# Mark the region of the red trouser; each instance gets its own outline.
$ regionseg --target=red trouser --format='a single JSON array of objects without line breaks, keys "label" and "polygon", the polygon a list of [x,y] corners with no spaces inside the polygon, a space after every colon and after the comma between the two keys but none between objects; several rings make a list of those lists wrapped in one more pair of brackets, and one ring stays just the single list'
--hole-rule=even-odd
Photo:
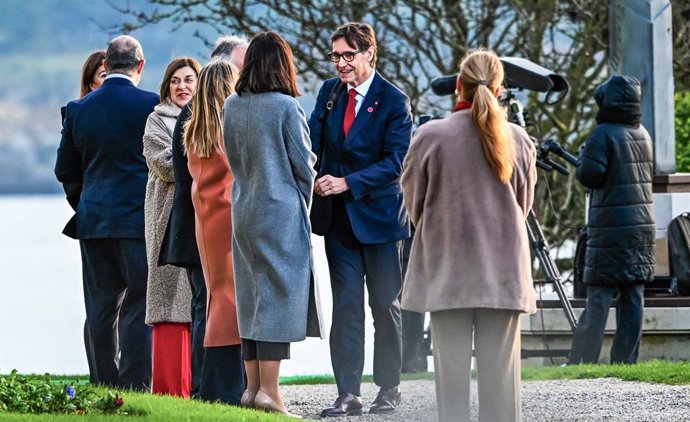
[{"label": "red trouser", "polygon": [[153,359],[152,382],[152,394],[165,394],[189,398],[191,385],[191,348],[190,323],[155,323],[153,327]]}]

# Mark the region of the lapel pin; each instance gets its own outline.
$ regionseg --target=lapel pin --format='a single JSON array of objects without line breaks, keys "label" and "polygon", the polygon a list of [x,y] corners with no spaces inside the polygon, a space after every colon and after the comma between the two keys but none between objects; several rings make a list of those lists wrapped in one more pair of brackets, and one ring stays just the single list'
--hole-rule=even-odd
[{"label": "lapel pin", "polygon": [[368,107],[367,111],[370,113],[373,112],[373,107]]}]

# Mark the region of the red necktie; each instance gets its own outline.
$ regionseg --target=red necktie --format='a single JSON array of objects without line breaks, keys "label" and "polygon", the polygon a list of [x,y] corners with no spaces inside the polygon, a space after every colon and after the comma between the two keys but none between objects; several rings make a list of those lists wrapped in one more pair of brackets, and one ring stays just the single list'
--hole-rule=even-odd
[{"label": "red necktie", "polygon": [[356,98],[357,92],[354,88],[350,88],[348,92],[349,97],[345,114],[343,124],[343,130],[346,137],[355,119],[355,114]]}]

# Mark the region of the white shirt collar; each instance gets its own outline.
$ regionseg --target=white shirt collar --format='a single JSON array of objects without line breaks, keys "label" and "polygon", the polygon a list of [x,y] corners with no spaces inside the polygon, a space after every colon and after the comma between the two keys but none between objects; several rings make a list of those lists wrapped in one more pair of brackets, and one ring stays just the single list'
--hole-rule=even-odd
[{"label": "white shirt collar", "polygon": [[[371,86],[372,83],[375,76],[376,70],[372,68],[372,71],[370,75],[363,83],[358,86],[353,88],[358,92],[356,93],[362,97],[366,97],[366,95]],[[352,85],[348,84],[348,90],[352,88]]]},{"label": "white shirt collar", "polygon": [[137,85],[132,78],[125,74],[115,73],[111,73],[106,76],[105,80],[113,78],[123,78],[128,80],[134,84],[135,86]]}]

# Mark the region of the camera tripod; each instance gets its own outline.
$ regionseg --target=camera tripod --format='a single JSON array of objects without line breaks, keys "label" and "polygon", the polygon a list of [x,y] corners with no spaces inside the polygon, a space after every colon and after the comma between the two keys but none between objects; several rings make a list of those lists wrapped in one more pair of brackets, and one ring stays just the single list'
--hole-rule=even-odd
[{"label": "camera tripod", "polygon": [[527,220],[527,228],[531,246],[534,253],[541,265],[545,277],[544,282],[553,284],[556,293],[562,305],[567,320],[573,332],[577,327],[577,321],[572,307],[563,287],[559,270],[550,254],[548,245],[534,212],[530,210]]}]

